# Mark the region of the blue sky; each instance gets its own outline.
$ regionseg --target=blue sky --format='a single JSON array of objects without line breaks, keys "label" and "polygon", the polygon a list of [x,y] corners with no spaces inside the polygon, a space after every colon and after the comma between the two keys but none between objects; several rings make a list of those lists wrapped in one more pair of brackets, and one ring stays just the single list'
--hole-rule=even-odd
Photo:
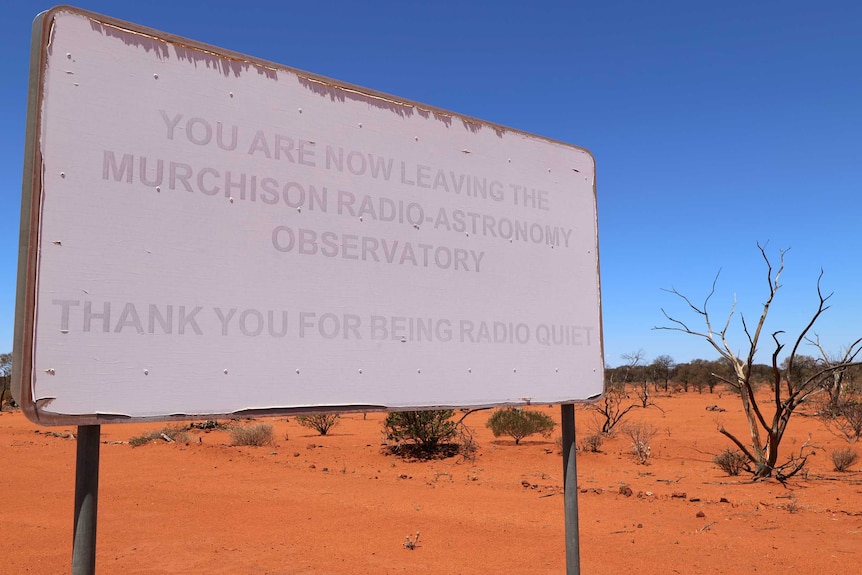
[{"label": "blue sky", "polygon": [[[823,268],[823,290],[835,294],[816,330],[829,351],[836,352],[862,334],[857,242],[862,188],[862,4],[853,1],[708,3],[675,1],[537,2],[356,2],[98,1],[79,0],[76,6],[192,39],[588,148],[596,158],[606,364],[619,365],[621,355],[642,349],[648,361],[663,353],[680,362],[717,355],[699,339],[651,328],[667,324],[660,309],[698,325],[679,300],[661,289],[674,287],[700,303],[721,269],[712,309],[722,324],[736,294],[738,311],[754,322],[766,293],[766,271],[755,242],[768,242],[768,253],[777,260],[779,249],[788,248],[785,274],[767,329],[798,333],[816,307],[816,279]],[[0,15],[4,76],[0,100],[0,188],[5,223],[0,227],[0,351],[12,350],[20,200],[31,21],[49,2],[3,2]],[[743,351],[746,342],[734,330],[731,344]],[[766,340],[759,359],[766,362],[772,349]]]}]

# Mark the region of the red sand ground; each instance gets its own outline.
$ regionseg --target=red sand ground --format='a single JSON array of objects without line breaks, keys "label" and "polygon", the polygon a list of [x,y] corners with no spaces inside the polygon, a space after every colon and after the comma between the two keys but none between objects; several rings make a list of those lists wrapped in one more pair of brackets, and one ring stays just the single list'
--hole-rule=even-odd
[{"label": "red sand ground", "polygon": [[[101,574],[410,574],[565,573],[561,455],[553,439],[529,438],[516,447],[511,439],[495,439],[484,425],[490,411],[469,415],[479,449],[475,457],[411,463],[381,453],[383,414],[349,415],[325,438],[282,417],[268,420],[276,426],[277,447],[232,447],[227,432],[193,432],[189,444],[153,443],[135,448],[123,442],[161,424],[102,425],[97,571]],[[728,477],[715,467],[711,457],[730,445],[715,429],[718,417],[732,430],[745,430],[736,397],[691,393],[656,397],[659,408],[633,410],[627,420],[649,422],[658,428],[649,465],[638,465],[630,454],[630,442],[622,433],[604,443],[603,452],[578,454],[581,560],[583,574],[745,574],[757,572],[838,573],[858,572],[862,553],[862,472],[832,472],[831,451],[847,444],[824,429],[816,418],[795,415],[784,443],[786,452],[799,448],[808,436],[824,449],[809,461],[809,476],[792,479],[786,487],[772,480],[754,484],[744,477]],[[74,428],[37,428],[17,412],[0,415],[0,534],[0,573],[69,574],[74,491],[75,440],[51,435],[75,432]],[[592,414],[577,409],[578,437],[586,435]],[[418,548],[405,549],[404,540],[421,531]],[[542,407],[559,422],[559,407]],[[724,407],[724,414],[705,410],[710,404]],[[630,486],[633,495],[620,494],[620,486]]]}]

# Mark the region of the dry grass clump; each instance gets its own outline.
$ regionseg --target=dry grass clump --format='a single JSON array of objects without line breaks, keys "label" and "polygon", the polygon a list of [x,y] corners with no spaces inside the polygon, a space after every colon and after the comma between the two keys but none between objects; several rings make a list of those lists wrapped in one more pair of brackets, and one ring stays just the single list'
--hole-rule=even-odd
[{"label": "dry grass clump", "polygon": [[848,447],[836,449],[836,450],[832,452],[832,459],[835,471],[842,472],[849,471],[849,468],[858,460],[858,453],[854,450]]},{"label": "dry grass clump", "polygon": [[275,441],[272,424],[266,423],[256,423],[250,425],[233,427],[230,431],[231,440],[231,444],[235,446],[270,446],[275,445]]},{"label": "dry grass clump", "polygon": [[748,465],[748,460],[744,454],[737,450],[731,449],[727,449],[714,457],[713,461],[719,468],[730,476],[738,476],[742,471],[747,469]]},{"label": "dry grass clump", "polygon": [[601,433],[595,432],[583,437],[580,443],[581,451],[585,452],[596,453],[600,452],[602,446],[604,441],[604,437]]},{"label": "dry grass clump", "polygon": [[183,426],[172,425],[144,433],[138,436],[130,438],[129,443],[132,447],[137,447],[148,443],[155,440],[161,440],[167,442],[172,442],[187,443],[189,439],[187,428]]}]

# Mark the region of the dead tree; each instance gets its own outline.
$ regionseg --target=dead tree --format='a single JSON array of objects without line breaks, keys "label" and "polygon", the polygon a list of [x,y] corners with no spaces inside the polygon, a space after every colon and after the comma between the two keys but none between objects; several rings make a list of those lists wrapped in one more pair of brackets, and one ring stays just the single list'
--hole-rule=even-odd
[{"label": "dead tree", "polygon": [[[642,350],[632,354],[626,354],[622,356],[628,363],[614,370],[609,368],[606,372],[607,379],[603,396],[595,402],[586,404],[585,409],[596,413],[596,430],[605,435],[612,434],[616,425],[633,409],[639,406],[637,404],[628,402],[628,397],[626,391],[627,384],[632,376],[633,367],[636,367],[643,355]],[[621,381],[617,379],[617,375],[622,375]],[[629,404],[624,406],[624,402]]]},{"label": "dead tree", "polygon": [[[801,344],[806,341],[816,322],[829,307],[827,303],[832,294],[824,296],[821,290],[822,270],[817,281],[818,304],[808,323],[795,340],[787,358],[780,364],[778,358],[785,346],[778,340],[783,331],[776,331],[771,334],[774,345],[771,364],[773,389],[768,404],[761,406],[755,394],[752,380],[754,359],[770,308],[780,287],[779,280],[784,268],[785,249],[781,251],[778,269],[774,271],[764,246],[757,244],[767,268],[768,294],[755,329],[751,331],[743,316],[739,316],[743,330],[748,342],[748,353],[743,357],[736,354],[727,339],[727,333],[735,312],[735,299],[724,325],[718,332],[714,330],[711,315],[707,308],[714,293],[718,279],[717,274],[703,305],[699,307],[675,289],[666,290],[682,299],[703,322],[705,329],[696,329],[663,311],[664,317],[674,325],[655,328],[681,332],[702,338],[730,364],[733,373],[730,377],[714,374],[739,393],[748,425],[749,439],[748,444],[721,425],[719,431],[733,442],[751,463],[751,471],[755,478],[774,477],[782,481],[794,475],[804,467],[811,452],[807,442],[798,455],[792,455],[779,464],[779,447],[790,419],[796,408],[813,395],[823,390],[833,379],[833,374],[846,370],[853,365],[862,344],[862,338],[855,341],[841,360],[833,362],[818,362],[816,369],[809,371],[794,369]],[[765,411],[770,404],[774,410],[770,418]]]},{"label": "dead tree", "polygon": [[624,389],[631,380],[635,394],[641,402],[641,407],[646,408],[652,403],[650,398],[649,387],[649,383],[646,371],[641,364],[645,356],[643,349],[635,352],[624,354],[621,357],[627,362],[625,367],[623,385]]},{"label": "dead tree", "polygon": [[826,408],[832,414],[845,403],[847,382],[850,370],[862,348],[858,346],[851,346],[843,350],[841,355],[835,356],[829,354],[821,344],[819,336],[815,334],[814,338],[807,341],[816,347],[821,355],[820,363],[827,366],[843,365],[843,368],[833,370],[828,378],[824,380],[824,389],[828,396]]},{"label": "dead tree", "polygon": [[597,417],[597,428],[602,434],[609,435],[613,434],[615,426],[633,409],[639,407],[638,404],[632,403],[626,406],[623,405],[626,401],[625,389],[620,387],[608,387],[602,397],[595,402],[587,405],[587,409],[595,412],[601,417]]}]

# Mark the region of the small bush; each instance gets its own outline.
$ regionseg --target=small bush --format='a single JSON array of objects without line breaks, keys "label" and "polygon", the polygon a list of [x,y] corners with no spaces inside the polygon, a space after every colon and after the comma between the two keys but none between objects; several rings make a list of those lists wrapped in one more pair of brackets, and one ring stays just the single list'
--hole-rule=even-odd
[{"label": "small bush", "polygon": [[497,411],[490,417],[486,425],[490,428],[494,436],[508,435],[514,439],[517,446],[523,438],[536,434],[541,434],[547,438],[557,425],[551,417],[541,412],[529,411],[519,408],[505,408]]},{"label": "small bush", "polygon": [[318,432],[320,436],[325,436],[332,428],[338,424],[340,418],[340,414],[314,414],[312,415],[300,415],[295,418],[298,424],[304,427],[312,429]]},{"label": "small bush", "polygon": [[849,443],[855,443],[862,435],[862,400],[856,399],[846,399],[839,401],[827,403],[821,411],[821,415],[827,427],[846,439]]},{"label": "small bush", "polygon": [[171,442],[188,443],[189,437],[186,428],[181,426],[167,426],[156,430],[150,431],[138,436],[130,438],[129,443],[132,447],[136,447],[144,445],[155,440],[162,440],[166,442]]},{"label": "small bush", "polygon": [[457,443],[458,450],[465,460],[475,461],[476,453],[479,450],[473,436],[473,430],[467,426],[462,421],[456,424],[457,434],[455,440]]},{"label": "small bush", "polygon": [[835,471],[842,472],[849,471],[849,468],[858,460],[858,453],[854,450],[848,447],[844,447],[836,450],[832,452],[832,459]]},{"label": "small bush", "polygon": [[206,420],[201,422],[196,422],[189,425],[190,429],[196,429],[204,431],[210,431],[214,430],[225,429],[225,425],[216,420]]},{"label": "small bush", "polygon": [[855,401],[846,401],[841,407],[840,415],[844,422],[842,429],[844,429],[849,441],[855,441],[862,437],[862,401],[857,400]]},{"label": "small bush", "polygon": [[266,423],[257,423],[246,426],[238,426],[231,429],[230,433],[232,445],[237,446],[270,446],[275,444],[272,424]]},{"label": "small bush", "polygon": [[748,470],[748,460],[746,456],[737,450],[731,449],[727,449],[714,457],[713,461],[719,468],[730,476],[738,476],[744,470]]},{"label": "small bush", "polygon": [[581,450],[585,452],[599,453],[604,440],[602,433],[592,433],[581,439]]},{"label": "small bush", "polygon": [[639,464],[645,465],[651,456],[651,441],[658,431],[653,425],[645,423],[634,423],[625,425],[623,429],[632,442],[632,450]]},{"label": "small bush", "polygon": [[129,439],[129,446],[136,447],[144,445],[152,441],[158,437],[157,435],[153,435],[153,432],[148,432],[139,436],[135,436]]},{"label": "small bush", "polygon": [[389,413],[383,423],[386,440],[395,442],[394,446],[390,448],[390,452],[408,456],[423,458],[432,457],[436,455],[455,455],[459,450],[459,446],[453,443],[458,435],[458,425],[450,419],[454,414],[454,410],[431,410],[427,411],[406,411]]}]

